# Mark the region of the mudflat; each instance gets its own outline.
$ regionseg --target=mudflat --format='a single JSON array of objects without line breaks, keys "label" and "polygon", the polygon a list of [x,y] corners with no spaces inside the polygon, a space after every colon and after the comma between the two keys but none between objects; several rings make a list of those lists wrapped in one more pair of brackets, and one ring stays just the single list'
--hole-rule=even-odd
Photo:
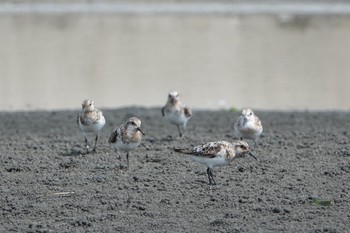
[{"label": "mudflat", "polygon": [[[189,121],[187,132],[182,139],[178,138],[176,127],[167,123],[162,117],[159,108],[141,108],[134,107],[103,111],[107,122],[101,133],[96,153],[85,153],[83,137],[76,123],[78,111],[0,112],[1,137],[0,146],[0,232],[7,232],[350,232],[350,157],[349,144],[350,112],[285,112],[255,111],[263,123],[264,131],[258,145],[253,150],[258,160],[248,157],[235,160],[227,166],[215,169],[214,174],[217,185],[212,187],[208,185],[205,166],[193,162],[189,156],[176,153],[173,148],[184,148],[211,141],[223,140],[234,141],[231,126],[240,112],[224,111],[194,111],[194,117]],[[114,128],[131,116],[138,116],[142,121],[142,129],[146,133],[139,148],[131,153],[129,170],[120,169],[113,149],[106,141]],[[121,155],[125,164],[125,154]]]}]

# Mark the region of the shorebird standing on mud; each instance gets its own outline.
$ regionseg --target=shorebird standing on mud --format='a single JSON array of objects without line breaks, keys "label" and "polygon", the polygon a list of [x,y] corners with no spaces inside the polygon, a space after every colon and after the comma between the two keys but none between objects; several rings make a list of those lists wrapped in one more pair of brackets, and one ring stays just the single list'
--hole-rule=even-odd
[{"label": "shorebird standing on mud", "polygon": [[226,141],[218,141],[214,142],[210,142],[200,145],[194,147],[189,149],[178,149],[174,148],[175,151],[178,152],[192,155],[192,159],[197,162],[207,165],[207,173],[209,181],[209,185],[215,185],[216,183],[214,179],[213,172],[213,168],[217,166],[222,166],[226,165],[235,158],[240,158],[249,155],[257,159],[250,151],[248,143],[244,141],[235,141],[231,143]]},{"label": "shorebird standing on mud", "polygon": [[129,166],[129,155],[130,151],[135,150],[139,145],[141,143],[142,135],[145,135],[141,129],[141,120],[136,117],[131,117],[123,124],[115,129],[110,136],[108,140],[108,142],[114,145],[115,151],[117,155],[117,158],[119,161],[120,168],[122,168],[121,158],[120,153],[120,151],[123,151],[127,153],[126,155],[127,161],[127,169]]},{"label": "shorebird standing on mud", "polygon": [[83,133],[85,141],[85,146],[87,150],[87,153],[89,153],[89,148],[87,136],[87,133],[94,133],[95,137],[95,143],[92,151],[96,153],[96,147],[99,135],[100,130],[104,127],[105,123],[105,119],[102,112],[96,108],[95,109],[94,103],[93,101],[89,99],[85,99],[82,104],[82,113],[81,111],[77,118],[77,123]]},{"label": "shorebird standing on mud", "polygon": [[[178,129],[179,135],[181,137],[182,137],[184,132],[185,132],[188,120],[192,117],[192,112],[189,107],[188,107],[184,105],[180,102],[179,93],[175,91],[171,91],[168,96],[167,102],[165,106],[162,109],[162,115],[171,123],[176,125]],[[183,129],[183,133],[181,130],[180,125]]]},{"label": "shorebird standing on mud", "polygon": [[262,123],[261,122],[251,109],[247,108],[246,108],[244,109],[243,109],[241,114],[240,116],[234,125],[234,132],[235,136],[241,139],[253,139],[256,147],[258,139],[263,131]]}]

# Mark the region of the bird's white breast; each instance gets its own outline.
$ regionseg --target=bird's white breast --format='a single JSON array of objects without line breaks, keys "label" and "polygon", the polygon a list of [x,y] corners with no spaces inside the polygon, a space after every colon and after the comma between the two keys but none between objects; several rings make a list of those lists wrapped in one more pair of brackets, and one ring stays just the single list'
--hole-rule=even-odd
[{"label": "bird's white breast", "polygon": [[102,116],[96,123],[92,123],[88,125],[83,125],[79,120],[79,125],[80,129],[84,132],[90,132],[97,133],[104,127],[105,123],[105,118]]},{"label": "bird's white breast", "polygon": [[205,164],[209,167],[212,168],[216,166],[223,166],[227,164],[228,162],[228,160],[223,157],[219,157],[209,158],[198,156],[192,156],[192,159],[197,162],[204,164]]},{"label": "bird's white breast", "polygon": [[165,117],[168,121],[174,124],[182,124],[188,120],[188,118],[186,118],[184,114],[182,114],[179,112],[171,112],[167,114],[166,113]]},{"label": "bird's white breast", "polygon": [[126,143],[125,144],[122,140],[118,140],[120,141],[116,141],[118,142],[114,144],[116,149],[119,150],[125,151],[129,151],[134,150],[139,146],[140,142]]}]

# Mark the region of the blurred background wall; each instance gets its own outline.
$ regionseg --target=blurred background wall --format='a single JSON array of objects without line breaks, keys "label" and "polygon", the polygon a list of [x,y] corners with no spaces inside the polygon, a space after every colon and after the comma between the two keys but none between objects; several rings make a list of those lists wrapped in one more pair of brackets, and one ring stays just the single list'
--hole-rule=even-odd
[{"label": "blurred background wall", "polygon": [[100,4],[89,3],[69,4],[42,4],[35,1],[31,4],[5,3],[0,4],[0,110],[72,109],[80,107],[83,99],[91,97],[99,108],[113,108],[125,106],[160,106],[164,104],[170,89],[179,91],[184,102],[194,108],[217,109],[239,108],[248,106],[257,109],[293,110],[298,109],[322,110],[331,109],[349,110],[350,95],[350,15],[347,3],[341,3],[336,11],[333,1],[325,1],[325,7],[317,9],[318,3],[306,5],[300,4],[291,10],[275,4],[250,4],[218,2],[219,7],[198,1],[188,9],[184,3],[167,5],[157,3],[147,4],[136,2],[125,5],[111,1]]}]

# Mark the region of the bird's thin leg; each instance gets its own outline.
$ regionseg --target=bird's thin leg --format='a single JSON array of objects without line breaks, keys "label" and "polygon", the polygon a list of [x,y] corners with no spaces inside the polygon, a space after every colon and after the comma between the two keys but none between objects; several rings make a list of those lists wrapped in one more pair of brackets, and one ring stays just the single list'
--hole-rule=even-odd
[{"label": "bird's thin leg", "polygon": [[128,151],[126,155],[127,161],[127,170],[129,167],[129,153]]},{"label": "bird's thin leg", "polygon": [[122,169],[122,165],[121,156],[118,150],[116,148],[115,150],[117,158],[119,161],[119,165],[120,169]]},{"label": "bird's thin leg", "polygon": [[254,145],[254,149],[257,147],[258,143],[258,139],[256,137]]},{"label": "bird's thin leg", "polygon": [[210,169],[210,174],[212,182],[212,185],[216,185],[216,183],[214,179],[213,172],[212,174],[212,169]]},{"label": "bird's thin leg", "polygon": [[96,147],[99,135],[98,132],[95,138],[95,142],[94,147],[92,151],[95,152],[96,152]]},{"label": "bird's thin leg", "polygon": [[86,134],[84,133],[85,149],[86,147],[87,153],[89,153],[89,149],[88,140]]},{"label": "bird's thin leg", "polygon": [[211,184],[211,178],[210,173],[210,169],[208,166],[207,171],[207,172],[209,183],[210,186]]},{"label": "bird's thin leg", "polygon": [[208,167],[207,170],[208,177],[209,181],[209,185],[216,185],[216,183],[213,176],[212,169]]},{"label": "bird's thin leg", "polygon": [[183,135],[180,128],[180,127],[177,123],[176,127],[177,126],[179,133],[180,139]]}]

